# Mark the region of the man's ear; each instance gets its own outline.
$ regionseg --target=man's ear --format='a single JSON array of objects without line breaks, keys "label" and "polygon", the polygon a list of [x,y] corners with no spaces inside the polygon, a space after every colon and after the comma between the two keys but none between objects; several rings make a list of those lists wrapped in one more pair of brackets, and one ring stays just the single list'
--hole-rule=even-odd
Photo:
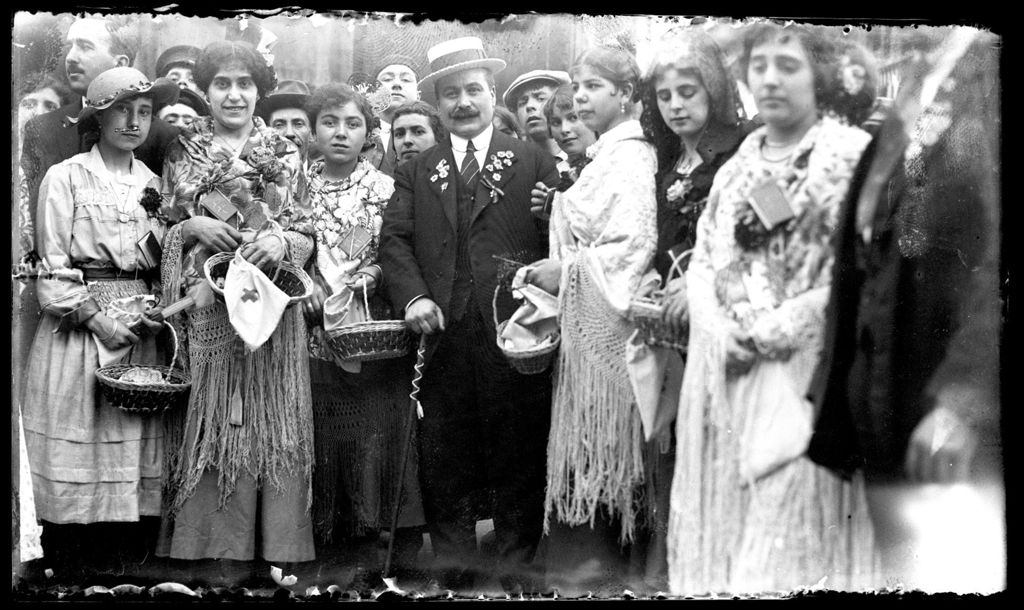
[{"label": "man's ear", "polygon": [[128,56],[123,54],[115,56],[115,67],[130,67],[130,60]]}]

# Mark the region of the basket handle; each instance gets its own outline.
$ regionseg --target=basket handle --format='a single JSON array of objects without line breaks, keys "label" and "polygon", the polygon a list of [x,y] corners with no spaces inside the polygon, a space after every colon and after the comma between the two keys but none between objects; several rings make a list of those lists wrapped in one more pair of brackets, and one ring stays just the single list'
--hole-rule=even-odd
[{"label": "basket handle", "polygon": [[684,273],[680,266],[682,262],[689,258],[692,254],[693,250],[694,249],[690,248],[681,253],[677,256],[673,256],[670,249],[669,254],[671,259],[671,263],[669,275],[666,284],[670,281],[679,277],[682,277]]},{"label": "basket handle", "polygon": [[[289,245],[285,237],[282,234],[272,233],[267,234],[279,238],[284,246],[284,260],[288,260],[288,262],[293,262],[292,259]],[[271,279],[272,283],[276,283],[281,267],[280,263],[276,265],[274,274]]]},{"label": "basket handle", "polygon": [[360,279],[362,286],[362,293],[367,321],[373,321],[368,301],[366,280],[366,276],[362,275]]},{"label": "basket handle", "polygon": [[497,302],[499,293],[501,286],[501,281],[496,285],[492,301],[492,313],[495,329],[499,326],[497,311]]},{"label": "basket handle", "polygon": [[173,326],[169,321],[164,321],[165,324],[169,330],[171,335],[174,348],[168,371],[165,377],[164,381],[169,383],[171,372],[173,370],[178,357],[179,349],[180,344],[175,330]]}]

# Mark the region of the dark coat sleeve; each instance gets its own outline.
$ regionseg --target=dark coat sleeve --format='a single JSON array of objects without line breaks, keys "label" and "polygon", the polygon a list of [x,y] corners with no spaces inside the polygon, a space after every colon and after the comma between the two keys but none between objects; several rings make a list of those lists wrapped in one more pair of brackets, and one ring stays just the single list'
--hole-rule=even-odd
[{"label": "dark coat sleeve", "polygon": [[35,117],[26,123],[20,162],[25,183],[28,187],[30,216],[35,227],[37,213],[36,206],[38,199],[40,184],[45,173],[40,136],[41,122],[40,117]]},{"label": "dark coat sleeve", "polygon": [[421,295],[431,296],[426,282],[423,277],[415,255],[415,206],[414,193],[415,169],[418,164],[413,161],[397,167],[395,178],[395,190],[382,215],[381,242],[378,262],[383,272],[383,281],[394,310],[399,313],[403,312],[410,300]]}]

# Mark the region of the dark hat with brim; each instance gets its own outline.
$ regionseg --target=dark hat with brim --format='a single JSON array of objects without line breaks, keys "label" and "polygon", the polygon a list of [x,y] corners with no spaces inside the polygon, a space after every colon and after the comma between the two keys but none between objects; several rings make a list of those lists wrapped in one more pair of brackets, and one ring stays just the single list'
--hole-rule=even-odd
[{"label": "dark hat with brim", "polygon": [[154,110],[158,112],[168,105],[176,104],[183,104],[190,107],[195,110],[198,116],[210,116],[210,111],[209,106],[203,97],[191,89],[184,87],[180,87],[180,94],[177,100],[160,106],[154,106]]},{"label": "dark hat with brim", "polygon": [[80,122],[122,100],[140,95],[146,95],[152,98],[154,108],[175,103],[180,94],[180,87],[170,79],[160,78],[152,82],[139,70],[129,67],[117,67],[102,72],[90,83],[85,100],[85,105],[74,122]]},{"label": "dark hat with brim", "polygon": [[294,80],[282,80],[272,93],[257,102],[255,113],[267,122],[271,113],[282,108],[294,108],[303,109],[311,94],[311,89],[305,82]]},{"label": "dark hat with brim", "polygon": [[159,57],[156,62],[156,75],[159,77],[166,76],[167,71],[175,65],[186,65],[190,68],[194,68],[202,50],[197,47],[189,45],[178,45],[167,48]]}]

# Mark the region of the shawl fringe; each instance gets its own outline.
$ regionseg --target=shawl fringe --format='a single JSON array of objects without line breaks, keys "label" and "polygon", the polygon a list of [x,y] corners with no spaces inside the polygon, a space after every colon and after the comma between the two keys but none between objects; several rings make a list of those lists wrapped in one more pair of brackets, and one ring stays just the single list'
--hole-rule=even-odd
[{"label": "shawl fringe", "polygon": [[545,502],[544,532],[548,534],[551,515],[569,525],[594,525],[599,509],[609,517],[621,519],[620,543],[625,544],[634,540],[637,524],[653,521],[644,513],[652,508],[644,494],[644,438],[641,422],[625,367],[625,343],[633,327],[609,307],[585,263],[577,262],[569,263],[562,296],[562,344],[555,373],[555,396],[548,450],[548,478]]}]

